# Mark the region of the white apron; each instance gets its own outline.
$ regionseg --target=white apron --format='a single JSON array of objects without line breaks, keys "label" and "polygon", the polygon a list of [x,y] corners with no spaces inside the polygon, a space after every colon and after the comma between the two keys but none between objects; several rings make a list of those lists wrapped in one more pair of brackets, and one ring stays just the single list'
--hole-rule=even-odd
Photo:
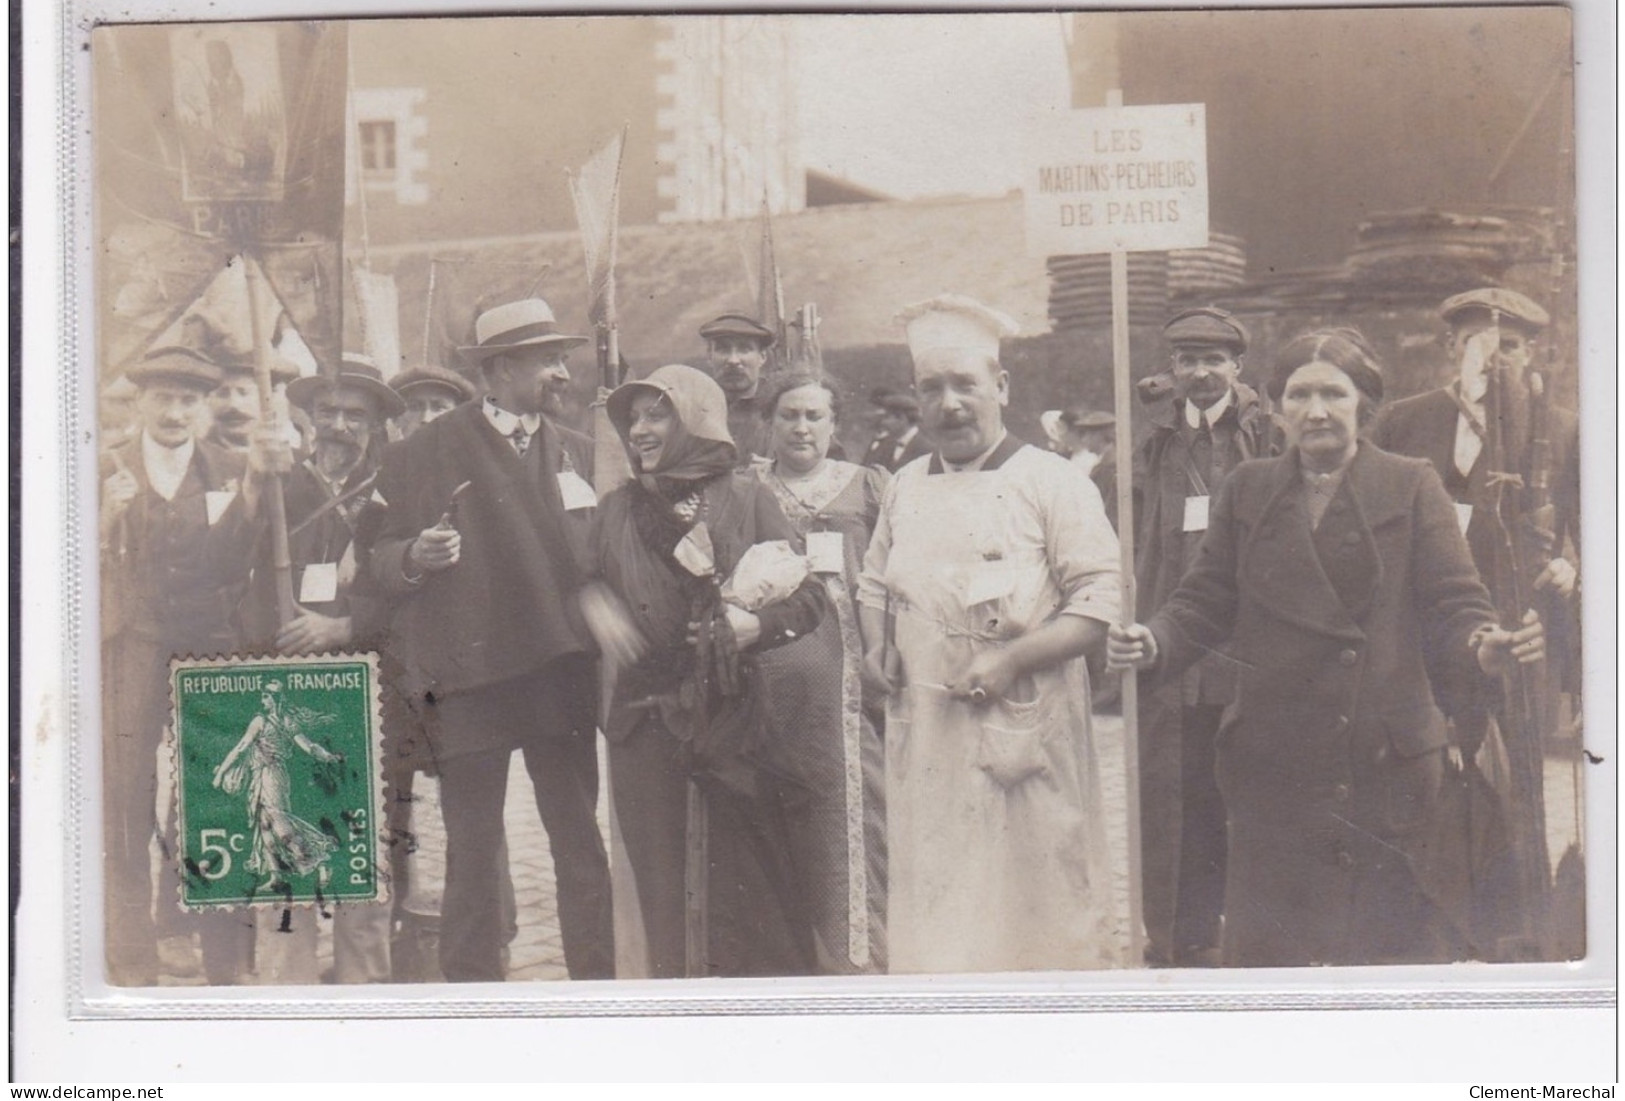
[{"label": "white apron", "polygon": [[907,686],[889,700],[886,728],[891,970],[898,973],[1102,968],[1117,965],[1120,950],[1112,933],[1110,872],[1091,726],[1089,681],[1082,658],[1019,679],[1005,696],[979,706],[951,698],[944,689],[977,652],[1004,644],[1052,619],[1063,608],[1109,621],[1117,606],[1116,544],[1092,484],[1055,457],[1026,447],[993,471],[927,474],[925,461],[905,469],[888,500],[884,562],[876,572],[889,596]]}]

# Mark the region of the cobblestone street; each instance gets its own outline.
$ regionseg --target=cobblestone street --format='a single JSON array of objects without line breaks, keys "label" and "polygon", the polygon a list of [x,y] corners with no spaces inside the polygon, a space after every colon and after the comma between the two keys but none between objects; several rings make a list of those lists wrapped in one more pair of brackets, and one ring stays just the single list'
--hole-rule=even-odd
[{"label": "cobblestone street", "polygon": [[[517,936],[510,946],[509,979],[517,982],[567,979],[558,922],[551,856],[522,759],[516,755],[510,770],[504,814],[517,904]],[[1112,856],[1115,933],[1126,956],[1129,938],[1128,905],[1127,813],[1121,718],[1114,715],[1096,716],[1097,746],[1110,851]],[[1547,764],[1548,841],[1553,867],[1576,837],[1577,815],[1575,779],[1572,763],[1554,756]],[[169,985],[193,985],[203,981],[193,947],[179,941],[166,942],[164,956],[168,972],[163,981]],[[422,852],[417,874],[431,880],[443,875],[443,849],[430,842]],[[318,951],[323,975],[331,974],[331,921],[322,921]],[[607,798],[601,784],[598,815],[605,837],[609,836]]]}]

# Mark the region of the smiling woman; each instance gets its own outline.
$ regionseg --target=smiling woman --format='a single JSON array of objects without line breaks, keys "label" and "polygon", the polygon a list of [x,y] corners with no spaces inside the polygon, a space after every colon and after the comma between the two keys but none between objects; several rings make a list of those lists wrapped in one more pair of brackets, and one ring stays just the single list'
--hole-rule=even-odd
[{"label": "smiling woman", "polygon": [[725,600],[723,581],[754,545],[796,539],[770,492],[750,475],[735,473],[736,449],[727,427],[727,403],[722,387],[698,369],[675,363],[614,391],[606,410],[638,469],[636,477],[604,498],[591,538],[594,574],[582,610],[601,650],[618,666],[604,731],[616,814],[634,879],[652,977],[803,974],[814,968],[808,909],[795,898],[786,869],[789,849],[782,822],[767,802],[769,780],[760,765],[762,691],[755,653],[811,634],[826,609],[823,591],[810,575],[786,596],[748,610]]}]

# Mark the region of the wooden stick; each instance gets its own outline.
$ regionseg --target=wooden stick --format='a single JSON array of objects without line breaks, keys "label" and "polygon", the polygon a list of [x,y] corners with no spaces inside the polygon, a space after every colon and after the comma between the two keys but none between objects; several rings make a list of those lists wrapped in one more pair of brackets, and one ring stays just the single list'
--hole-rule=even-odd
[{"label": "wooden stick", "polygon": [[[1129,879],[1128,892],[1131,966],[1137,966],[1143,961],[1144,939],[1141,887],[1142,882],[1137,673],[1126,671],[1121,679]],[[1117,248],[1110,253],[1111,266],[1114,406],[1118,435],[1132,448],[1132,386],[1129,333],[1127,253]],[[1121,594],[1120,623],[1126,627],[1135,623],[1137,599],[1135,568],[1132,478],[1131,467],[1120,470],[1116,485],[1119,526]],[[1124,106],[1120,88],[1108,92],[1107,106]]]},{"label": "wooden stick", "polygon": [[686,975],[691,978],[706,977],[708,973],[708,905],[709,883],[708,819],[705,797],[697,782],[690,778],[687,787],[686,858],[685,863],[685,939]]},{"label": "wooden stick", "polygon": [[[272,563],[276,586],[279,626],[285,626],[300,614],[294,595],[289,539],[282,477],[279,472],[268,477],[262,490],[267,506],[272,539]],[[245,266],[254,358],[254,373],[259,396],[262,420],[271,418],[273,410],[273,394],[270,366],[262,338],[260,315],[260,298],[257,275],[258,263],[246,249],[241,256]]]}]

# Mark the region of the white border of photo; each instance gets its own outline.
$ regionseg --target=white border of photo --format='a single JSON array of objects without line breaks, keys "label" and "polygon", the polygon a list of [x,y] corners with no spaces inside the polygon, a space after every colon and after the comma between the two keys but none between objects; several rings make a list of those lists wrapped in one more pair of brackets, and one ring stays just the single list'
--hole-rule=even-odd
[{"label": "white border of photo", "polygon": [[[1614,570],[1616,349],[1614,32],[1617,16],[1608,0],[1574,0],[1585,505],[1587,744],[1605,763],[1589,771],[1586,795],[1589,957],[1581,963],[1282,971],[1148,971],[1001,975],[444,986],[179,988],[129,992],[101,984],[99,850],[99,783],[94,769],[98,703],[92,366],[95,278],[91,214],[89,29],[98,21],[469,14],[429,0],[327,4],[240,0],[232,4],[94,1],[57,10],[31,4],[23,29],[25,294],[21,419],[24,509],[21,614],[22,888],[16,922],[14,1073],[20,1080],[381,1080],[642,1077],[1195,1078],[1613,1080],[1612,1014],[1617,976]],[[483,0],[478,15],[550,10]],[[1115,2],[1113,8],[1194,8],[1195,4]],[[1304,7],[1256,1],[1200,7]],[[416,1018],[481,1018],[458,1025]],[[711,3],[704,10],[766,7]],[[50,111],[61,92],[60,130]]]}]

